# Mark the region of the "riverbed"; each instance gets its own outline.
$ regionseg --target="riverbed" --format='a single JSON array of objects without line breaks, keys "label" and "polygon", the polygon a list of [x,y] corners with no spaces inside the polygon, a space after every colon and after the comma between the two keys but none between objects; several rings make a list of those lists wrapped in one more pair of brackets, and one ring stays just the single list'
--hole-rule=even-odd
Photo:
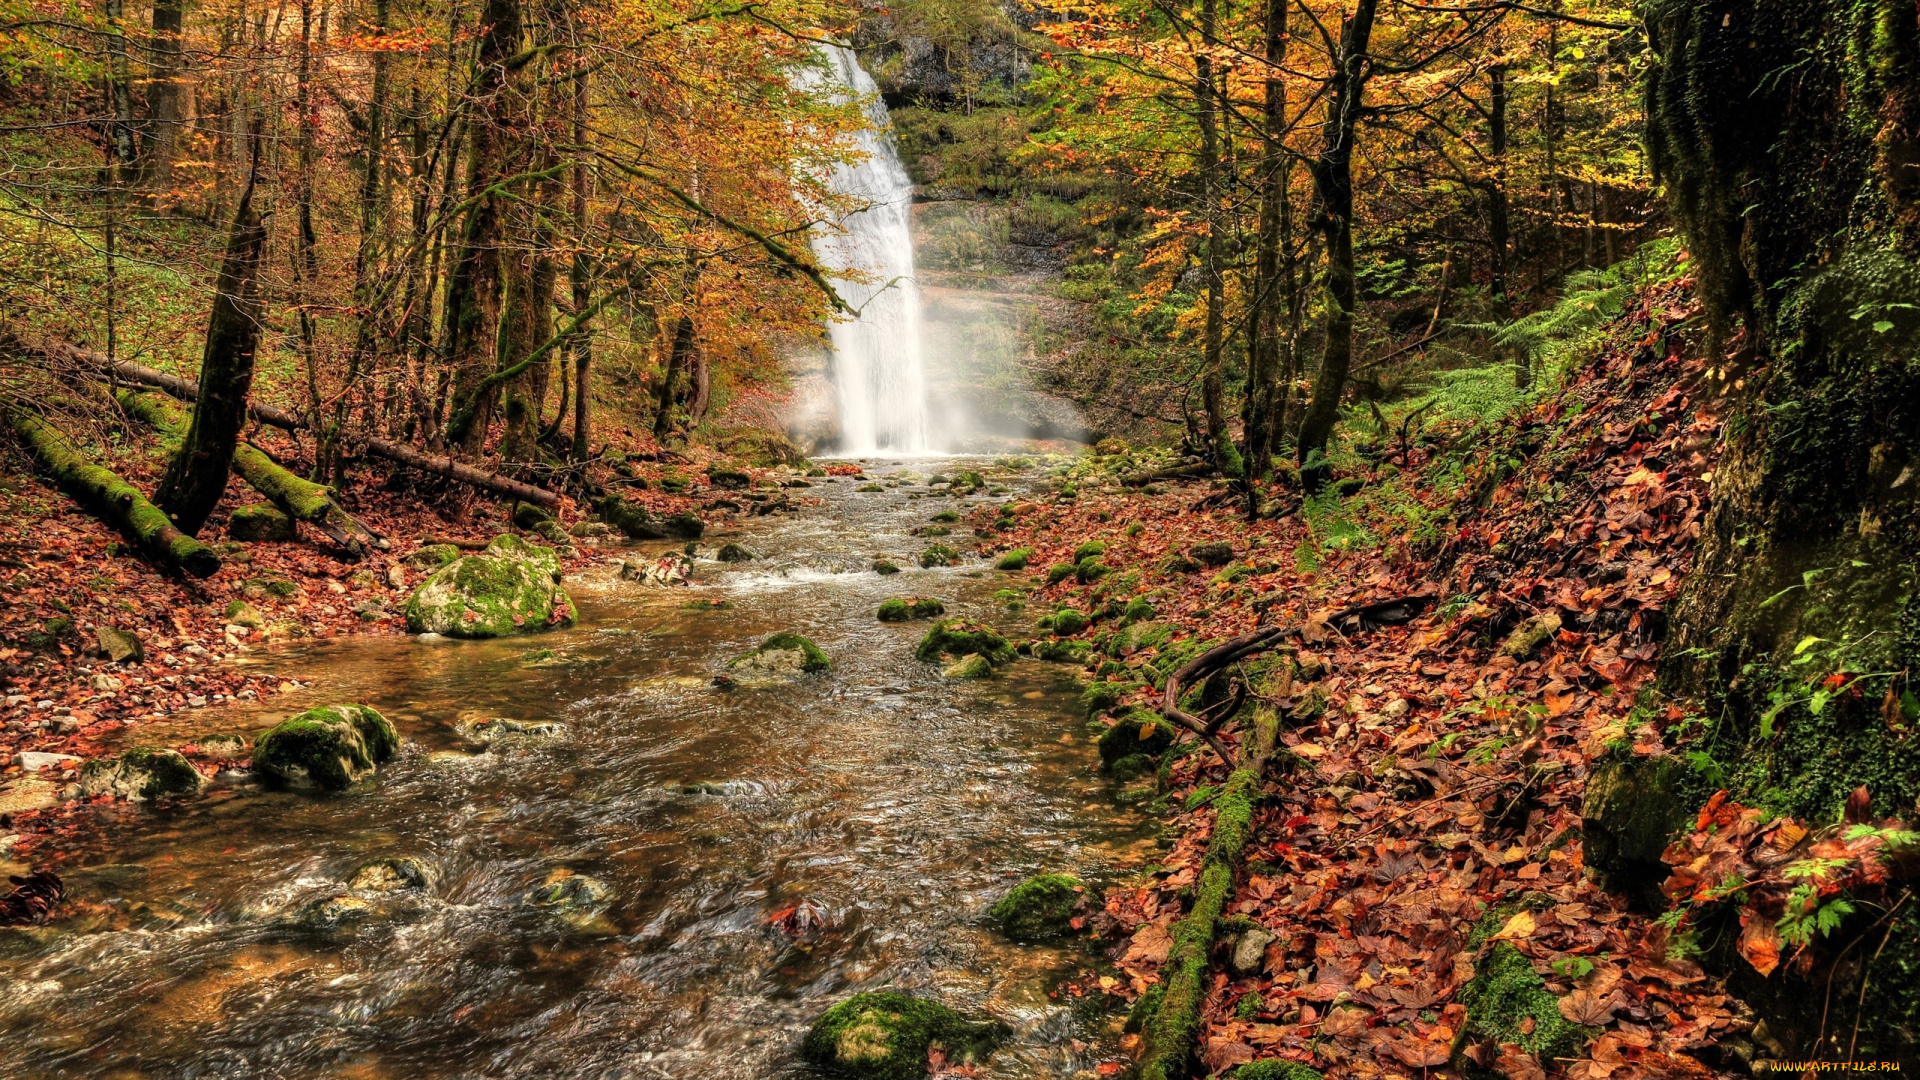
[{"label": "riverbed", "polygon": [[[1153,825],[1114,801],[1076,707],[1073,669],[1022,659],[988,681],[952,682],[911,654],[927,623],[880,624],[873,612],[887,596],[922,593],[1017,636],[1033,633],[1031,615],[993,598],[1009,581],[976,558],[954,568],[919,569],[910,560],[932,540],[909,535],[939,512],[979,501],[934,494],[911,475],[900,485],[862,493],[863,478],[814,482],[821,503],[790,516],[755,518],[727,537],[758,556],[749,563],[698,562],[692,587],[646,587],[603,569],[568,582],[582,616],[573,630],[497,642],[367,638],[259,647],[242,662],[305,688],[136,728],[134,742],[175,746],[227,731],[251,735],[305,705],[364,701],[393,718],[406,744],[371,784],[332,798],[226,781],[194,801],[91,808],[77,833],[42,847],[42,863],[70,882],[70,914],[50,927],[8,931],[0,944],[0,1074],[9,1077],[805,1077],[794,1053],[807,1026],[831,1001],[860,988],[903,987],[1006,1020],[1017,1034],[983,1076],[1074,1078],[1111,1053],[1109,1020],[1076,1014],[1048,991],[1094,959],[1074,947],[1012,946],[987,925],[985,910],[1025,874],[1061,869],[1103,882],[1154,860]],[[729,659],[782,629],[809,634],[833,659],[831,673],[725,692],[711,683]],[[341,907],[356,871],[375,859],[407,859],[429,882],[400,900]],[[473,725],[496,716],[536,727],[482,746]],[[866,463],[874,475],[980,466],[982,462]],[[598,882],[569,907],[540,902],[568,879]],[[870,569],[879,555],[905,568],[886,578]],[[945,541],[970,548],[967,525]]]}]

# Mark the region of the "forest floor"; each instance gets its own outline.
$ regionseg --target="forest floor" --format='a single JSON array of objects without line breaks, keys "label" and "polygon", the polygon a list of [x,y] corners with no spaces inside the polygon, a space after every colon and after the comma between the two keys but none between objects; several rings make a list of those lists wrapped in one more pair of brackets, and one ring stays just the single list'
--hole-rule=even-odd
[{"label": "forest floor", "polygon": [[[339,491],[341,505],[389,544],[356,561],[303,524],[296,542],[224,542],[230,510],[262,500],[237,477],[200,538],[219,544],[224,564],[210,579],[194,580],[161,573],[126,548],[123,538],[35,474],[23,456],[11,450],[13,459],[0,479],[0,572],[10,596],[0,607],[0,828],[31,831],[66,815],[77,803],[54,803],[54,791],[74,779],[73,761],[23,770],[21,752],[93,758],[141,722],[236,697],[248,699],[296,688],[293,684],[253,676],[222,661],[263,640],[405,633],[405,599],[427,573],[407,558],[426,545],[448,542],[477,547],[510,530],[512,506],[448,485],[413,485],[408,474],[361,467]],[[691,509],[718,535],[769,497],[714,487],[707,472],[720,468],[745,472],[757,487],[772,488],[767,472],[697,448],[663,455],[650,446],[637,446],[603,477],[626,498],[662,516]],[[569,573],[623,557],[626,549],[579,538],[563,564]],[[164,462],[156,455],[123,454],[113,467],[149,491]],[[118,663],[105,656],[98,635],[102,627],[138,638],[144,655]],[[584,520],[591,510],[568,500],[559,516],[564,526]],[[777,504],[784,508],[805,503],[797,492]],[[250,609],[236,619],[234,604]]]},{"label": "forest floor", "polygon": [[[1510,417],[1460,464],[1441,447],[1392,445],[1363,479],[1381,491],[1364,514],[1327,498],[1277,520],[1248,522],[1216,483],[1176,483],[1153,495],[1113,483],[1133,466],[1124,457],[1087,461],[1077,490],[1034,504],[999,546],[1032,548],[1033,611],[1068,605],[1093,614],[1090,707],[1099,725],[1150,722],[1166,675],[1207,644],[1262,626],[1309,624],[1282,677],[1251,679],[1282,718],[1283,767],[1268,779],[1226,914],[1230,928],[1209,978],[1197,1051],[1210,1072],[1268,1057],[1303,1062],[1343,1077],[1421,1076],[1449,1062],[1458,1038],[1467,1058],[1510,1077],[1708,1076],[1716,1040],[1745,1030],[1740,1010],[1658,924],[1583,875],[1581,804],[1588,770],[1604,752],[1657,753],[1671,716],[1642,705],[1657,664],[1664,608],[1678,595],[1707,503],[1717,425],[1712,403],[1691,397],[1702,363],[1672,343],[1694,307],[1683,286],[1644,294],[1609,332],[1607,348],[1531,409]],[[1192,741],[1162,778],[1163,805],[1178,842],[1150,878],[1109,891],[1095,924],[1117,938],[1117,974],[1091,975],[1066,991],[1137,999],[1163,980],[1179,917],[1205,857],[1226,766]],[[1506,1028],[1462,1031],[1476,950],[1504,940],[1528,960]],[[1310,620],[1318,613],[1410,594],[1431,602],[1412,623],[1349,636]],[[1092,574],[1062,576],[1092,539],[1106,545]]]}]

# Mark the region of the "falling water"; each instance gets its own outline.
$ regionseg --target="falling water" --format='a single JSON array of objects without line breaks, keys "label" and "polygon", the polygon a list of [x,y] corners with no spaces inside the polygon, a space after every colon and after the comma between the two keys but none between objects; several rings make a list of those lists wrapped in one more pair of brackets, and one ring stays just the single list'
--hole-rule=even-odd
[{"label": "falling water", "polygon": [[930,452],[919,295],[915,280],[911,219],[912,185],[888,136],[890,117],[875,85],[850,48],[826,46],[828,73],[841,100],[866,99],[871,123],[858,137],[859,159],[854,163],[835,166],[829,187],[864,206],[813,232],[812,245],[818,259],[839,278],[835,286],[857,316],[837,318],[831,325],[834,381],[839,405],[840,453],[852,454]]}]

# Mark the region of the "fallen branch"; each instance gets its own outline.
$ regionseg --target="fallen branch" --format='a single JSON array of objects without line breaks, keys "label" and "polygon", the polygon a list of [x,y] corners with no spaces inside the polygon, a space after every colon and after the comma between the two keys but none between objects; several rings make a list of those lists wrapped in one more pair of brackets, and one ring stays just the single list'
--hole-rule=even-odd
[{"label": "fallen branch", "polygon": [[1178,466],[1125,478],[1121,481],[1125,486],[1138,487],[1165,480],[1196,479],[1211,475],[1217,471],[1217,466],[1209,461],[1200,463]]},{"label": "fallen branch", "polygon": [[77,501],[132,540],[151,561],[162,568],[200,578],[207,578],[219,570],[221,561],[210,547],[184,534],[133,485],[109,469],[88,461],[72,441],[30,413],[16,410],[8,413],[9,423],[51,477]]},{"label": "fallen branch", "polygon": [[1218,922],[1234,892],[1235,867],[1251,835],[1253,809],[1260,792],[1267,764],[1276,749],[1279,720],[1273,712],[1263,709],[1256,713],[1250,726],[1245,764],[1233,770],[1213,803],[1216,809],[1214,830],[1194,887],[1194,905],[1172,928],[1173,941],[1163,972],[1165,991],[1145,1030],[1147,1048],[1137,1072],[1141,1080],[1178,1080],[1188,1075],[1188,1064],[1200,1025],[1201,1012],[1211,988],[1210,961]]},{"label": "fallen branch", "polygon": [[1236,760],[1218,736],[1218,731],[1236,710],[1224,710],[1209,721],[1185,712],[1178,704],[1185,689],[1246,658],[1301,635],[1308,626],[1325,626],[1337,633],[1360,632],[1387,625],[1402,625],[1433,602],[1430,596],[1413,595],[1349,607],[1320,620],[1290,626],[1259,629],[1218,644],[1188,662],[1167,678],[1163,694],[1161,712],[1168,720],[1204,740],[1230,768]]},{"label": "fallen branch", "polygon": [[[369,436],[351,440],[370,454],[492,492],[503,497],[531,502],[553,511],[560,506],[560,495],[492,471],[461,463],[448,456],[431,455],[381,437]],[[49,352],[91,359],[96,370],[105,369],[118,379],[159,388],[182,401],[194,401],[199,389],[193,381],[121,360],[108,365],[104,356],[65,344],[50,347]],[[249,402],[249,415],[262,423],[293,432],[307,428],[306,420],[280,408]]]},{"label": "fallen branch", "polygon": [[[309,523],[356,558],[365,554],[361,538],[378,541],[377,535],[346,513],[335,501],[331,489],[299,477],[274,462],[268,455],[248,442],[240,442],[233,452],[233,466],[245,481],[290,518]],[[150,395],[123,390],[116,396],[121,407],[130,415],[153,427],[167,441],[177,443],[185,421],[178,411]]]}]

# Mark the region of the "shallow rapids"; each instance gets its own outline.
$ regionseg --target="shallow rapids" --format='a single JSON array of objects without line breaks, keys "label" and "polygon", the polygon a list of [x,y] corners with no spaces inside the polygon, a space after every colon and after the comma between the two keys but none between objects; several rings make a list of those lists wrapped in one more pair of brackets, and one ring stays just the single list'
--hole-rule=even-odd
[{"label": "shallow rapids", "polygon": [[[1066,950],[1008,945],[984,924],[984,909],[1024,874],[1065,868],[1097,881],[1152,858],[1151,827],[1115,803],[1076,712],[1069,670],[1022,659],[994,680],[954,684],[910,654],[926,623],[879,624],[874,609],[886,596],[921,592],[1022,635],[1032,622],[990,598],[1003,581],[976,561],[950,570],[917,570],[908,560],[928,542],[906,534],[959,499],[855,492],[858,480],[816,485],[826,504],[785,519],[754,519],[734,538],[761,556],[743,565],[700,561],[694,588],[647,588],[602,572],[570,584],[583,616],[575,631],[490,643],[374,638],[258,649],[247,662],[312,686],[240,709],[208,710],[136,728],[130,741],[175,746],[218,731],[252,733],[308,704],[363,700],[395,719],[407,743],[366,789],[326,798],[231,784],[175,806],[109,805],[87,811],[79,833],[42,849],[42,864],[69,879],[72,915],[48,928],[7,931],[0,943],[0,1074],[9,1077],[800,1077],[794,1053],[807,1024],[835,998],[858,988],[906,987],[1001,1016],[1019,1033],[987,1073],[999,1077],[1071,1077],[1090,1065],[1098,1030],[1046,994],[1082,958]],[[834,660],[833,673],[772,688],[715,691],[710,676],[766,634],[786,628],[812,635]],[[355,869],[382,857],[418,859],[431,886],[343,910]],[[489,717],[564,724],[563,735],[529,733],[479,745],[461,727]],[[611,895],[547,888],[570,874],[602,882]],[[878,554],[909,568],[886,579],[867,569]],[[692,599],[729,601],[726,610],[687,610]]]}]

